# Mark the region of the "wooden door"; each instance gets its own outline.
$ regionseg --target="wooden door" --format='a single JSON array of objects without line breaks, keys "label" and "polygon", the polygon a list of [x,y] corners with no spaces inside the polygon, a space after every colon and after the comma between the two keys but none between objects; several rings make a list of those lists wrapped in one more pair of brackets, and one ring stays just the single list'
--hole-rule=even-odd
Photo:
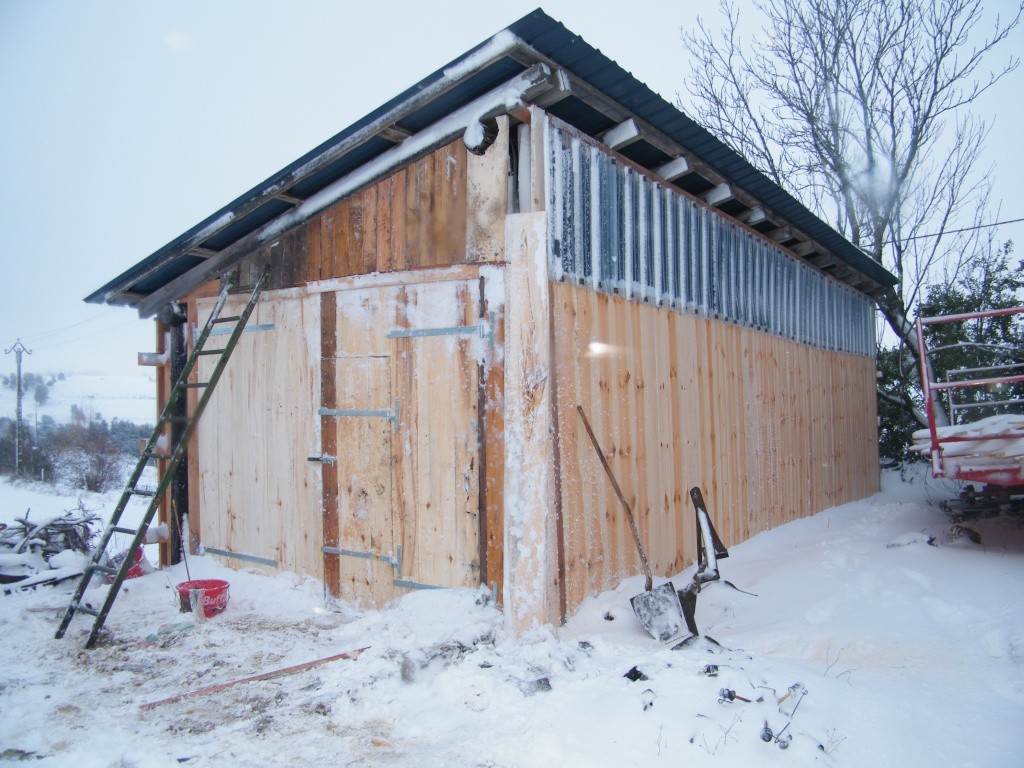
[{"label": "wooden door", "polygon": [[418,285],[342,290],[322,297],[324,401],[322,406],[325,574],[330,592],[346,599],[379,606],[410,589],[438,587],[476,587],[480,582],[480,532],[478,406],[480,348],[486,334],[477,314],[476,282],[462,280]]},{"label": "wooden door", "polygon": [[401,424],[404,443],[400,466],[403,503],[401,507],[402,571],[399,585],[407,588],[438,587],[476,587],[481,583],[480,528],[478,410],[478,364],[471,350],[474,331],[444,335],[450,328],[469,327],[462,323],[457,326],[423,325],[409,332],[422,334],[403,339],[397,369],[405,396]]},{"label": "wooden door", "polygon": [[397,565],[398,554],[394,541],[394,521],[392,495],[392,444],[395,424],[391,396],[391,360],[390,355],[338,357],[335,362],[334,403],[325,403],[320,414],[336,420],[336,448],[334,457],[324,456],[325,473],[335,475],[328,485],[337,489],[336,544],[325,549],[325,555],[337,557],[337,583],[332,591],[376,607],[384,605],[393,595],[392,583]]},{"label": "wooden door", "polygon": [[[259,301],[198,424],[190,462],[190,480],[199,508],[191,511],[199,520],[199,538],[208,553],[216,554],[234,567],[262,566],[323,579],[319,537],[307,522],[318,515],[322,496],[320,472],[306,459],[320,444],[319,425],[307,416],[320,401],[319,308],[316,298],[293,298],[266,291]],[[206,381],[214,364],[214,357],[201,357],[193,380]],[[198,320],[205,323],[215,299],[197,300]],[[215,328],[206,349],[216,349],[226,338],[222,329]],[[223,314],[237,313],[244,297],[232,297]]]}]

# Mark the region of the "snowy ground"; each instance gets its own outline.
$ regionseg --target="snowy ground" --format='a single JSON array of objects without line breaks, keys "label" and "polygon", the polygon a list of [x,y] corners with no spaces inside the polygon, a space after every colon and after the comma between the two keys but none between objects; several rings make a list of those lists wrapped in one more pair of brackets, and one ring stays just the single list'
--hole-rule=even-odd
[{"label": "snowy ground", "polygon": [[[703,631],[720,642],[673,650],[644,634],[632,615],[627,598],[643,589],[640,577],[587,603],[566,626],[515,639],[505,633],[499,612],[479,593],[452,591],[413,592],[388,611],[361,613],[323,600],[320,584],[223,569],[207,558],[191,559],[191,576],[229,579],[231,600],[225,613],[203,622],[180,612],[171,586],[186,579],[180,566],[127,582],[106,624],[110,631],[93,651],[82,650],[89,617],[79,614],[64,640],[52,639],[71,587],[0,597],[0,760],[37,757],[39,766],[93,766],[464,766],[475,768],[610,766],[1021,766],[1024,752],[1024,530],[1016,520],[985,520],[974,525],[983,543],[950,536],[950,524],[932,502],[946,489],[888,474],[881,494],[757,536],[721,563],[723,577],[757,597],[712,584],[699,597],[697,620]],[[306,671],[142,710],[146,702],[364,647],[357,660],[338,660]],[[0,484],[0,510],[41,504],[30,488]],[[784,716],[775,700],[797,681],[808,690],[793,716]],[[793,739],[786,751],[759,738],[765,722]],[[752,702],[719,703],[722,687]],[[96,587],[86,594],[96,604],[106,587]],[[718,677],[700,674],[708,664],[718,665]],[[635,667],[647,680],[623,676]]]},{"label": "snowy ground", "polygon": [[[156,392],[153,374],[148,372],[131,375],[98,375],[68,374],[65,380],[57,380],[49,389],[49,398],[42,407],[36,403],[33,391],[24,391],[23,396],[23,414],[26,422],[30,427],[35,420],[50,415],[59,423],[70,421],[72,405],[79,406],[87,416],[101,416],[108,421],[114,417],[139,424],[154,423],[157,416],[155,400]],[[15,419],[17,405],[16,391],[0,386],[0,416]]]}]

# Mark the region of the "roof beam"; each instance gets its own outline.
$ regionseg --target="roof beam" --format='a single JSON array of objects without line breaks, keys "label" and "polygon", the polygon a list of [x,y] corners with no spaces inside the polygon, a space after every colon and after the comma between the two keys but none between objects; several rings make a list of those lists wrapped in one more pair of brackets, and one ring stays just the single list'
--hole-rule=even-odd
[{"label": "roof beam", "polygon": [[274,198],[283,202],[296,206],[303,203],[305,199],[283,192],[279,192],[274,195]]},{"label": "roof beam", "polygon": [[812,253],[821,253],[826,254],[830,264],[835,260],[826,249],[823,249],[813,241],[808,240],[796,244],[789,249],[806,260]]},{"label": "roof beam", "polygon": [[686,175],[692,171],[692,169],[686,158],[680,156],[652,170],[664,180],[671,182]]},{"label": "roof beam", "polygon": [[383,139],[398,144],[413,136],[412,132],[395,125],[390,125],[382,128],[377,135]]},{"label": "roof beam", "polygon": [[703,197],[706,203],[714,207],[718,207],[723,204],[732,200],[736,199],[733,189],[728,183],[721,183],[716,186],[704,194]]},{"label": "roof beam", "polygon": [[534,96],[552,88],[551,71],[545,64],[538,64],[514,77],[354,170],[317,193],[298,206],[286,212],[225,248],[213,257],[158,289],[138,303],[138,312],[143,318],[155,314],[167,303],[183,296],[226,271],[236,262],[252,251],[297,226],[344,197],[368,186],[391,172],[464,134],[471,125],[491,119],[527,102]]},{"label": "roof beam", "polygon": [[632,118],[621,123],[609,130],[605,132],[599,137],[600,141],[613,150],[618,150],[630,145],[641,138],[641,132],[635,120]]},{"label": "roof beam", "polygon": [[758,204],[758,205],[753,206],[749,212],[739,218],[747,225],[752,227],[769,220],[768,216],[763,206]]}]

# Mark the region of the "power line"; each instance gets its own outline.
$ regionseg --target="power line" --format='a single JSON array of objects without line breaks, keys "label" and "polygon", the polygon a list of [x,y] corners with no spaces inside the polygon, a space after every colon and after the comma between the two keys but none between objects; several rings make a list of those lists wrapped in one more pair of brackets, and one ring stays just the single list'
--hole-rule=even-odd
[{"label": "power line", "polygon": [[[983,224],[952,230],[946,230],[942,232],[910,236],[902,239],[906,241],[934,237],[939,237],[951,234],[961,233],[971,231],[988,228],[993,228],[1000,225],[1024,222],[1024,217],[1013,219],[1000,221],[987,224]],[[885,243],[890,244],[895,241],[890,240]]]},{"label": "power line", "polygon": [[85,324],[110,316],[108,312],[101,312],[93,316],[80,321],[57,327],[47,330],[40,331],[23,336],[24,339],[37,340],[59,334]]},{"label": "power line", "polygon": [[50,349],[90,338],[123,328],[136,323],[135,319],[130,320],[97,330],[97,331],[73,338],[54,342],[40,346],[36,346],[35,350],[45,350]]}]

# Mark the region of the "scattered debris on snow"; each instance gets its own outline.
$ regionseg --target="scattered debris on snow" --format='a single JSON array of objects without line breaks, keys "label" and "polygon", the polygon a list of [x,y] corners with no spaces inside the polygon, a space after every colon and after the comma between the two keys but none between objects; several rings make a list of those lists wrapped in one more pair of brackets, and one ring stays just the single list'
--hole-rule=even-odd
[{"label": "scattered debris on snow", "polygon": [[[190,766],[308,765],[503,768],[571,766],[771,764],[849,768],[875,764],[915,768],[936,765],[1017,766],[1024,704],[1024,530],[1015,519],[978,520],[983,547],[963,536],[948,542],[949,519],[927,501],[926,482],[905,483],[889,472],[883,493],[756,536],[731,550],[730,575],[760,598],[712,582],[702,590],[696,617],[706,635],[676,650],[654,639],[630,616],[629,599],[642,585],[642,577],[627,578],[617,589],[588,599],[563,628],[543,627],[513,638],[486,592],[433,590],[411,593],[386,610],[363,612],[323,598],[322,585],[290,575],[226,570],[206,556],[189,560],[193,578],[229,578],[233,597],[226,611],[200,623],[180,612],[174,586],[185,577],[178,566],[133,580],[119,596],[96,649],[82,651],[85,625],[52,639],[72,586],[18,593],[0,601],[0,712],[0,758],[79,768]],[[316,665],[309,663],[366,646],[358,658]],[[141,705],[204,689],[210,693],[140,710]],[[85,596],[100,601],[107,587],[97,582]],[[673,577],[684,583],[694,568]]]}]

